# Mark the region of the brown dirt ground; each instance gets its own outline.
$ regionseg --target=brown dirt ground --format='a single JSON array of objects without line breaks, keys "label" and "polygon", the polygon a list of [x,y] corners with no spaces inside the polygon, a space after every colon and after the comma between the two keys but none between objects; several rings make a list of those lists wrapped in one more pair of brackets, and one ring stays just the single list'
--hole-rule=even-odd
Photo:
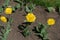
[{"label": "brown dirt ground", "polygon": [[[47,19],[51,17],[55,18],[56,22],[57,23],[53,26],[51,26],[48,30],[48,34],[50,35],[48,35],[50,40],[60,40],[60,23],[59,25],[60,21],[60,14],[59,16],[57,12],[51,12],[49,13],[45,11],[43,7],[37,6],[35,10],[33,12],[36,16],[37,17],[36,22],[32,23],[29,27],[31,28],[31,31],[34,27],[35,26],[39,23],[37,22],[40,22],[44,24],[46,24]],[[13,22],[11,27],[12,31],[10,32],[7,40],[42,40],[38,38],[34,33],[33,31],[32,34],[30,36],[26,37],[25,37],[19,32],[22,31],[18,29],[18,25],[22,24],[25,19],[25,16],[22,15],[26,14],[25,11],[19,11],[19,9],[15,11],[11,16],[13,18],[14,22]],[[16,3],[11,1],[10,4],[10,5],[14,6]],[[0,15],[3,15],[9,18],[9,16],[3,13]],[[0,0],[0,4],[1,6],[4,1],[2,0]],[[5,25],[5,23],[0,22],[2,25]]]}]

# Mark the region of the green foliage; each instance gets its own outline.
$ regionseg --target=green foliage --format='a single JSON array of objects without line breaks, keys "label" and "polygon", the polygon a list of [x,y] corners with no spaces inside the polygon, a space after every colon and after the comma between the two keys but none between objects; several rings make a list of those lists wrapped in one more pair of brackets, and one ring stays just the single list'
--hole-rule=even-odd
[{"label": "green foliage", "polygon": [[60,6],[60,0],[26,0],[27,2],[32,1],[33,4],[34,2],[34,4],[42,6],[47,8],[47,9],[50,13],[53,9],[54,12],[54,8],[52,7]]},{"label": "green foliage", "polygon": [[46,6],[44,7],[49,7],[54,6],[56,1],[54,0],[34,0],[33,4],[34,3],[37,5]]},{"label": "green foliage", "polygon": [[58,12],[60,13],[60,0],[56,0],[56,5],[54,5],[58,7],[56,8],[59,8]]},{"label": "green foliage", "polygon": [[[32,0],[13,0],[19,4],[15,6],[15,8],[19,9],[17,8],[21,8],[24,9],[21,7],[25,7],[26,12],[32,12],[35,7],[35,4],[32,3]],[[30,4],[27,3],[30,2]],[[14,9],[14,8],[13,7],[13,9]]]},{"label": "green foliage", "polygon": [[3,12],[3,9],[1,5],[0,8],[0,13]]},{"label": "green foliage", "polygon": [[9,21],[8,21],[11,25],[13,21],[13,18],[9,18]]},{"label": "green foliage", "polygon": [[28,12],[32,12],[31,11],[28,7],[27,5],[25,9],[27,13]]},{"label": "green foliage", "polygon": [[0,26],[0,31],[1,29],[0,35],[0,39],[3,40],[7,40],[8,34],[9,34],[11,30],[10,26],[11,28],[11,22],[12,24],[13,20],[14,19],[10,18],[6,25],[7,26]]},{"label": "green foliage", "polygon": [[16,2],[20,4],[21,3],[23,2],[20,0],[13,0]]},{"label": "green foliage", "polygon": [[24,0],[26,4],[27,3],[32,3],[34,1],[32,0]]},{"label": "green foliage", "polygon": [[[55,11],[55,8],[53,8],[60,4],[60,1],[58,0],[25,0],[25,1],[26,4],[30,3],[32,3],[38,5],[45,7],[46,7],[46,8],[50,13],[52,10]],[[26,8],[27,13],[28,12],[33,10],[29,9],[28,5]],[[30,5],[31,4],[29,4],[29,5]],[[32,7],[32,9],[33,9],[33,8]]]},{"label": "green foliage", "polygon": [[28,27],[27,27],[23,30],[23,34],[26,38],[26,36],[30,35],[30,32]]},{"label": "green foliage", "polygon": [[22,3],[24,3],[20,0],[14,0],[14,2],[19,3],[13,7],[12,6],[13,10],[14,12],[17,8],[18,9],[22,7]]},{"label": "green foliage", "polygon": [[10,25],[9,21],[6,25],[6,28],[0,28],[1,30],[0,34],[1,40],[7,40],[8,35],[11,30],[10,27]]},{"label": "green foliage", "polygon": [[38,32],[35,34],[41,36],[43,40],[47,40],[48,39],[48,35],[47,28],[50,28],[48,27],[50,26],[46,25],[39,23],[37,27],[36,25],[36,31]]},{"label": "green foliage", "polygon": [[12,10],[15,11],[16,10],[15,7],[12,7]]},{"label": "green foliage", "polygon": [[3,3],[3,7],[5,7],[9,5],[10,0],[5,0],[4,5]]},{"label": "green foliage", "polygon": [[55,6],[59,6],[60,8],[60,0],[56,0]]},{"label": "green foliage", "polygon": [[25,8],[26,12],[32,12],[35,8],[35,4],[32,3],[27,5],[26,6]]},{"label": "green foliage", "polygon": [[3,35],[5,36],[1,39],[3,40],[7,40],[7,37],[10,31],[11,31],[9,22],[6,26],[7,28],[6,27],[5,31]]},{"label": "green foliage", "polygon": [[48,6],[49,7],[54,6],[56,1],[54,0],[24,0],[28,3],[31,2],[37,5],[39,5],[47,7]]},{"label": "green foliage", "polygon": [[3,9],[8,6],[9,6],[9,4],[10,0],[5,0],[3,6],[0,6],[0,13],[3,12]]},{"label": "green foliage", "polygon": [[51,12],[51,11],[55,11],[55,8],[51,7],[47,7],[48,11]]},{"label": "green foliage", "polygon": [[21,7],[20,6],[22,5],[18,4],[14,7],[17,9]]},{"label": "green foliage", "polygon": [[29,23],[24,23],[24,25],[19,25],[18,27],[21,31],[22,29],[22,33],[24,37],[26,37],[30,35],[31,34],[30,30],[31,31],[29,27],[27,27],[31,24]]}]

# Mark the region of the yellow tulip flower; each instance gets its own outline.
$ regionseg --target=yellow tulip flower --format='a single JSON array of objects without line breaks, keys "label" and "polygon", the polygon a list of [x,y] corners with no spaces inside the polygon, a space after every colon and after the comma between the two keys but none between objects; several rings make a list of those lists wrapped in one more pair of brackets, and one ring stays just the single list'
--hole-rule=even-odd
[{"label": "yellow tulip flower", "polygon": [[7,18],[5,16],[1,16],[0,19],[2,22],[7,22]]},{"label": "yellow tulip flower", "polygon": [[26,16],[27,23],[28,22],[35,22],[36,18],[36,16],[32,13],[28,13]]},{"label": "yellow tulip flower", "polygon": [[10,5],[9,7],[5,8],[5,14],[12,14],[12,9]]},{"label": "yellow tulip flower", "polygon": [[47,21],[48,25],[54,25],[55,24],[55,20],[53,18],[49,18]]}]

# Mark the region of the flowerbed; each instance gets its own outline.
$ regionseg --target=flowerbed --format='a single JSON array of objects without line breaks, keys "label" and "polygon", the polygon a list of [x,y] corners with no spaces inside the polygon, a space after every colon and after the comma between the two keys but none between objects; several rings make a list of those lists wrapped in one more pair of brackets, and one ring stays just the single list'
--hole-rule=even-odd
[{"label": "flowerbed", "polygon": [[[1,8],[0,12],[1,12],[1,14],[0,14],[1,16],[0,16],[0,21],[1,21],[1,32],[3,32],[1,33],[3,35],[1,36],[2,37],[1,40],[7,40],[8,39],[8,40],[14,40],[14,39],[9,39],[9,37],[7,36],[9,33],[13,31],[14,32],[13,30],[17,31],[15,29],[17,29],[18,28],[19,30],[18,30],[20,33],[19,34],[23,35],[23,37],[24,37],[23,39],[20,40],[24,40],[24,38],[31,36],[32,37],[32,40],[34,40],[35,37],[33,37],[32,32],[34,34],[34,36],[39,37],[40,39],[42,39],[42,40],[50,40],[48,36],[48,34],[49,32],[48,31],[50,27],[56,25],[56,23],[57,21],[56,21],[59,16],[59,12],[57,14],[55,10],[56,7],[55,6],[50,6],[50,5],[48,6],[48,5],[46,5],[45,6],[39,3],[39,5],[42,5],[42,6],[39,6],[38,7],[36,6],[37,4],[35,4],[36,3],[30,0],[30,1],[28,1],[29,3],[27,3],[27,0],[26,0],[26,4],[24,0],[19,1],[19,0],[13,0],[13,2],[16,2],[18,4],[14,6],[12,6],[9,4],[10,1],[9,0],[5,2],[5,4]],[[16,35],[16,36],[18,39],[15,39],[15,40],[19,40],[18,36]],[[52,14],[52,16],[49,16],[49,14]],[[3,29],[2,29],[2,26],[3,26]],[[13,36],[15,35],[15,32]],[[39,7],[39,9],[37,9]],[[40,11],[39,9],[41,9]],[[47,9],[47,11],[45,9]],[[7,29],[6,27],[8,27]],[[27,38],[28,40],[30,40]],[[58,8],[59,8],[59,5]],[[49,11],[47,12],[47,11]],[[16,13],[16,12],[18,12]],[[6,25],[4,26],[4,25]],[[35,30],[33,31],[33,30]],[[36,31],[34,32],[34,31]],[[16,33],[18,33],[16,32]],[[36,1],[37,2],[37,1]],[[51,4],[52,5],[52,4]],[[56,5],[56,4],[55,4]],[[54,8],[53,7],[54,7]],[[3,12],[3,13],[2,13]],[[54,13],[54,14],[53,14]],[[3,25],[4,24],[4,25]],[[31,26],[32,25],[32,26]],[[15,26],[15,27],[14,27]],[[15,28],[15,29],[14,29]],[[20,31],[21,31],[21,32]],[[12,33],[13,34],[13,33]],[[11,35],[10,36],[11,36]],[[20,36],[19,36],[20,37]],[[36,39],[37,40],[37,39]],[[51,40],[52,40],[52,39]]]}]

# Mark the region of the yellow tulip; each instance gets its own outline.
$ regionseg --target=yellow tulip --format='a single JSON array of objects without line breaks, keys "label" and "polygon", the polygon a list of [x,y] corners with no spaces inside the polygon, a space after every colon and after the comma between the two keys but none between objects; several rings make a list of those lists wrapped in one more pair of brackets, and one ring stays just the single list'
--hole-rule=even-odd
[{"label": "yellow tulip", "polygon": [[36,16],[32,13],[28,13],[26,16],[27,23],[28,22],[35,22],[36,18]]},{"label": "yellow tulip", "polygon": [[12,14],[12,9],[9,5],[9,7],[5,8],[5,14]]},{"label": "yellow tulip", "polygon": [[7,22],[7,18],[5,16],[1,16],[0,19],[2,22]]},{"label": "yellow tulip", "polygon": [[54,25],[55,23],[55,19],[51,18],[50,17],[47,21],[48,25]]}]

